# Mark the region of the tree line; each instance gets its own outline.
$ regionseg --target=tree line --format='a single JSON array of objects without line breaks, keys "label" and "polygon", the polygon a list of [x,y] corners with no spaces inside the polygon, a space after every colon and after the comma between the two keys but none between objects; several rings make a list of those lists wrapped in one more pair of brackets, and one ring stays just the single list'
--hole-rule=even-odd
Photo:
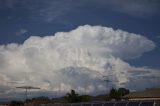
[{"label": "tree line", "polygon": [[[128,89],[124,88],[120,88],[118,89],[112,88],[109,93],[109,94],[106,95],[105,100],[108,101],[113,100],[117,101],[122,99],[123,96],[130,93],[130,91]],[[82,102],[86,102],[90,101],[90,96],[86,95],[77,95],[79,94],[74,91],[76,90],[71,90],[71,92],[69,93],[67,93],[66,98],[67,102],[70,103]]]},{"label": "tree line", "polygon": [[[65,97],[62,98],[64,98],[66,103],[73,103],[84,102],[88,102],[90,101],[92,96],[88,95],[79,95],[79,94],[74,91],[76,90],[72,90],[68,93],[67,93]],[[109,92],[108,94],[104,95],[105,96],[105,100],[108,101],[114,100],[116,101],[121,100],[123,96],[130,93],[130,91],[128,89],[124,88],[120,88],[118,89],[112,88]],[[51,99],[47,97],[42,96],[40,97],[29,99],[27,99],[26,102],[36,101],[36,100],[40,101],[44,101],[44,103],[54,103],[53,100],[55,99]],[[21,101],[11,101],[11,106],[22,106],[23,102]]]}]

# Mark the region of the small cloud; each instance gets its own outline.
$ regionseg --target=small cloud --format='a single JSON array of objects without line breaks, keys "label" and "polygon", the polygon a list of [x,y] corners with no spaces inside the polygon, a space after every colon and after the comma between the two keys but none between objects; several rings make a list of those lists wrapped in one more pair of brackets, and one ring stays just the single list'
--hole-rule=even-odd
[{"label": "small cloud", "polygon": [[7,19],[10,20],[12,19],[12,16],[8,16]]},{"label": "small cloud", "polygon": [[160,35],[158,36],[155,37],[159,39],[160,39]]},{"label": "small cloud", "polygon": [[16,35],[22,35],[28,32],[26,29],[20,29],[17,33],[16,31]]}]

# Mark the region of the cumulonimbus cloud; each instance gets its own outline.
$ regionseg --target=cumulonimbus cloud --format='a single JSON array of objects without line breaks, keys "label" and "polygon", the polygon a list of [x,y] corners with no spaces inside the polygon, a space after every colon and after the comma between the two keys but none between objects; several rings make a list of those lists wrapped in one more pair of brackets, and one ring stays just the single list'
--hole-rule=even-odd
[{"label": "cumulonimbus cloud", "polygon": [[[146,67],[135,67],[124,61],[130,59],[137,58],[142,55],[146,52],[153,50],[156,46],[154,42],[141,35],[135,34],[120,30],[116,30],[107,27],[97,26],[84,25],[77,28],[69,32],[59,32],[52,36],[47,36],[43,37],[33,36],[28,39],[21,45],[15,44],[1,45],[0,48],[0,93],[6,97],[12,93],[16,86],[27,85],[36,86],[40,87],[39,94],[43,94],[42,91],[51,92],[60,92],[65,93],[73,89],[74,89],[80,93],[84,93],[84,92],[93,94],[98,93],[102,93],[106,88],[103,76],[105,75],[110,81],[108,86],[125,87],[132,89],[144,89],[145,87],[156,86],[160,86],[158,82],[160,79],[160,75],[159,70],[144,68]],[[13,84],[7,83],[12,81],[19,82],[23,82],[22,84],[20,83]],[[5,91],[5,94],[1,93]],[[18,91],[16,91],[18,95]]]}]

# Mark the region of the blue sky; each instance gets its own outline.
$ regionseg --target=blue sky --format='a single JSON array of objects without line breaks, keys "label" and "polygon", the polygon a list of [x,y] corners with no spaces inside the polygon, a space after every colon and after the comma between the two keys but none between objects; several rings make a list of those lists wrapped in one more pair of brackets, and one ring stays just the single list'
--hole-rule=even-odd
[{"label": "blue sky", "polygon": [[[111,27],[115,29],[121,29],[132,33],[141,34],[152,40],[156,43],[157,47],[155,50],[148,53],[141,57],[142,59],[131,60],[130,62],[136,65],[141,65],[159,68],[159,62],[158,55],[160,52],[159,48],[160,24],[160,15],[158,11],[160,6],[159,0],[148,1],[148,0],[137,1],[139,0],[129,2],[131,0],[123,0],[118,2],[114,0],[115,1],[95,0],[84,0],[80,1],[68,0],[69,1],[62,0],[58,1],[54,0],[52,1],[48,0],[42,1],[44,0],[40,0],[28,1],[24,0],[20,1],[16,0],[0,0],[0,11],[1,15],[0,20],[0,44],[17,43],[22,43],[31,36],[42,36],[51,35],[57,32],[64,31],[68,31],[77,27],[81,25],[89,24],[90,25],[99,25]],[[21,30],[27,30],[23,32],[20,33]],[[157,60],[155,63],[155,58]]]},{"label": "blue sky", "polygon": [[133,66],[138,67],[147,67],[153,69],[160,70],[160,46],[160,11],[159,13],[160,7],[160,0],[0,0],[0,45],[6,45],[14,43],[21,45],[26,41],[32,36],[41,36],[39,37],[52,36],[58,32],[68,32],[75,29],[80,26],[86,25],[97,26],[111,27],[115,30],[119,29],[127,32],[141,35],[154,42],[156,47],[154,49],[144,53],[136,58],[130,59],[122,59],[126,62]]}]

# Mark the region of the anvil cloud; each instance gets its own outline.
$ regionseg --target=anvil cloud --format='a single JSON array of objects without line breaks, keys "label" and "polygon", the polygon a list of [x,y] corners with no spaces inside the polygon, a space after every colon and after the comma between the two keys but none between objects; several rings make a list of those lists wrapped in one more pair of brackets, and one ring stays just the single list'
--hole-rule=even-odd
[{"label": "anvil cloud", "polygon": [[[150,69],[146,67],[139,67],[131,66],[126,60],[138,58],[145,53],[153,50],[156,46],[153,41],[150,40],[142,35],[131,33],[121,30],[116,30],[107,27],[97,26],[84,25],[77,28],[68,32],[58,32],[52,36],[47,36],[43,37],[33,36],[28,39],[22,44],[16,44],[0,45],[0,94],[7,98],[8,97],[19,94],[19,90],[15,90],[15,86],[28,85],[40,87],[39,94],[43,94],[44,91],[49,92],[60,92],[65,93],[73,89],[80,93],[91,93],[89,94],[102,93],[106,88],[103,76],[107,76],[110,81],[109,85],[117,87],[126,87],[133,90],[144,89],[148,87],[160,86],[158,82],[160,79],[160,71],[155,69]],[[8,83],[10,82],[17,82],[15,83]],[[15,95],[11,93],[16,92]]]}]

